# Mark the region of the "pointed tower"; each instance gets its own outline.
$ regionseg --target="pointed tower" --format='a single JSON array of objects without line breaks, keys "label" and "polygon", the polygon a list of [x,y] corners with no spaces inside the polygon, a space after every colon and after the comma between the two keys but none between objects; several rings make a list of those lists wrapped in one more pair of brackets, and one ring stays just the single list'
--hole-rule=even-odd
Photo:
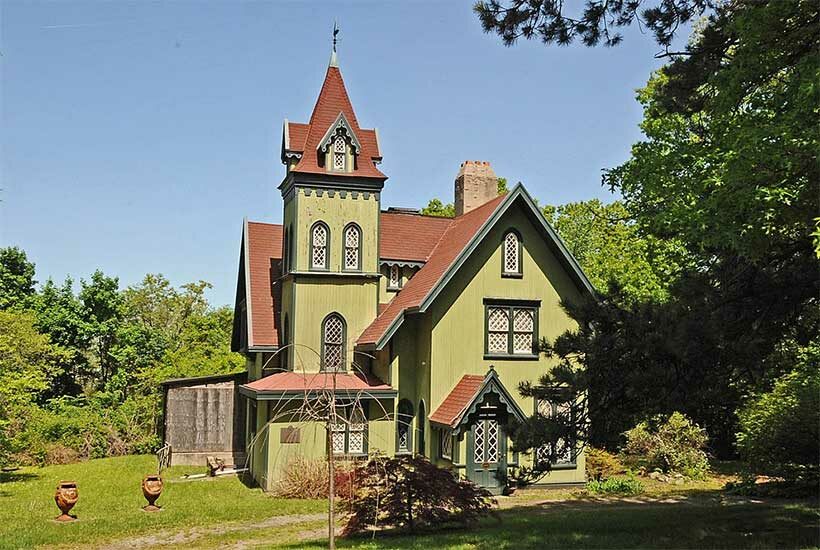
[{"label": "pointed tower", "polygon": [[294,345],[282,364],[292,370],[350,370],[354,359],[353,344],[358,336],[377,315],[379,269],[378,260],[380,193],[387,178],[376,166],[381,160],[377,129],[361,129],[344,85],[334,46],[326,76],[308,124],[284,121],[281,157],[287,173],[279,187],[284,201],[284,219],[281,341]]}]

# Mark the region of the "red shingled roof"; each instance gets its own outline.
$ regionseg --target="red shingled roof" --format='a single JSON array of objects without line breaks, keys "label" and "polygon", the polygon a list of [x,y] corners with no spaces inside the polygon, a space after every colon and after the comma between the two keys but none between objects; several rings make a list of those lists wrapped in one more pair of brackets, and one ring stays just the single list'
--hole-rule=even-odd
[{"label": "red shingled roof", "polygon": [[445,218],[393,212],[380,212],[380,230],[379,253],[381,259],[386,259],[427,262],[431,252],[453,220],[449,218]]},{"label": "red shingled roof", "polygon": [[[376,167],[372,159],[381,157],[374,131],[360,128],[338,67],[329,66],[318,98],[307,127],[307,134],[304,141],[302,158],[294,169],[295,172],[319,173],[326,174],[327,170],[318,164],[317,149],[321,140],[338,116],[342,112],[362,146],[362,150],[357,158],[356,169],[348,173],[334,173],[334,176],[346,176],[387,178]],[[291,150],[295,150],[295,138],[291,134]],[[294,129],[293,124],[289,128]]]},{"label": "red shingled roof", "polygon": [[335,375],[335,383],[337,391],[373,391],[377,392],[392,391],[392,387],[375,377],[357,373],[342,372],[336,373],[321,372],[315,373],[300,373],[287,371],[273,374],[249,383],[242,387],[258,392],[295,392],[314,391],[332,389]]},{"label": "red shingled roof", "polygon": [[304,146],[307,136],[309,128],[308,124],[288,122],[288,132],[289,142],[286,146],[285,149],[289,151],[295,151],[300,152],[304,151]]},{"label": "red shingled roof", "polygon": [[249,346],[278,346],[278,328],[279,323],[281,287],[279,284],[273,284],[281,274],[282,245],[283,231],[281,225],[253,222],[247,222],[247,239],[248,249],[245,256],[248,271],[250,287],[246,289],[251,317],[252,333],[249,337]]},{"label": "red shingled roof", "polygon": [[449,426],[454,427],[465,409],[470,403],[481,387],[484,381],[484,376],[476,375],[464,375],[447,396],[441,404],[430,417],[430,421]]},{"label": "red shingled roof", "polygon": [[432,251],[425,265],[412,277],[384,311],[369,325],[358,339],[357,344],[376,344],[386,332],[391,325],[406,309],[419,306],[424,299],[438,282],[453,262],[495,210],[504,197],[502,195],[471,211],[452,220]]}]

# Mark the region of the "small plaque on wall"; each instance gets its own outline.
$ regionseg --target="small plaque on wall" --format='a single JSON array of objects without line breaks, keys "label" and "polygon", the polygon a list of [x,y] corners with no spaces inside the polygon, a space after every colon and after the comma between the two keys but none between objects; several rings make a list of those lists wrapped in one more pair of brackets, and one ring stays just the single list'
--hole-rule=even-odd
[{"label": "small plaque on wall", "polygon": [[287,427],[281,428],[280,435],[280,442],[283,444],[293,444],[300,443],[301,432],[300,428],[294,427]]}]

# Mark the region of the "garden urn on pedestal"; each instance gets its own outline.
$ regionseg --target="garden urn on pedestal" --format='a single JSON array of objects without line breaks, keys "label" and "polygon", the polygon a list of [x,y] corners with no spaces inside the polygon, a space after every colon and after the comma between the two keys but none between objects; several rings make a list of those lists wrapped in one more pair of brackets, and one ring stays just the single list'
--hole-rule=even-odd
[{"label": "garden urn on pedestal", "polygon": [[149,504],[142,508],[143,510],[151,512],[161,510],[160,506],[155,505],[155,501],[159,498],[162,491],[163,485],[162,478],[158,475],[146,475],[142,482],[142,491]]},{"label": "garden urn on pedestal", "polygon": [[55,503],[61,511],[61,515],[56,518],[56,521],[63,522],[68,522],[76,520],[76,516],[69,515],[69,512],[77,502],[79,497],[77,485],[75,481],[60,481],[55,494]]}]

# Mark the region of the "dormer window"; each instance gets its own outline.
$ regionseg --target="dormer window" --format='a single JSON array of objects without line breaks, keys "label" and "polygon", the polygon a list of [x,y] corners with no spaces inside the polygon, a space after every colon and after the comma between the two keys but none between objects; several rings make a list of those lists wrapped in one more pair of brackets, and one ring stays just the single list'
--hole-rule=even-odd
[{"label": "dormer window", "polygon": [[396,264],[392,264],[389,266],[388,289],[393,290],[398,290],[401,285],[401,280],[400,267]]},{"label": "dormer window", "polygon": [[324,167],[328,172],[353,172],[356,168],[356,157],[361,151],[361,144],[352,128],[343,113],[339,113],[335,122],[330,126],[317,147],[319,165]]},{"label": "dormer window", "polygon": [[333,144],[333,158],[332,165],[334,171],[346,171],[346,160],[347,152],[346,154],[347,146],[344,137],[340,135],[337,135]]}]

